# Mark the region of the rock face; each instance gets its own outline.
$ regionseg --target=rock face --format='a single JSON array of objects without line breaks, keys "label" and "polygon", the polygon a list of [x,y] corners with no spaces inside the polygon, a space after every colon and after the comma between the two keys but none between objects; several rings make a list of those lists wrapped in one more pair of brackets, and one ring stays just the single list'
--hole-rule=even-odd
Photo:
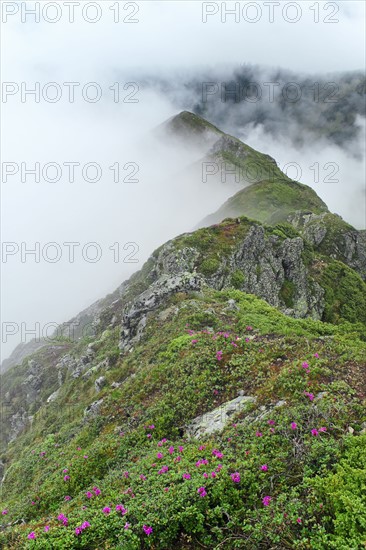
[{"label": "rock face", "polygon": [[333,258],[341,261],[353,269],[360,275],[363,280],[366,280],[366,230],[359,231],[348,224],[339,216],[335,214],[326,213],[318,215],[308,212],[298,212],[288,217],[288,221],[300,232],[303,238],[313,246]]},{"label": "rock face", "polygon": [[[264,227],[259,224],[251,226],[243,239],[234,246],[230,255],[220,258],[214,273],[207,275],[197,272],[200,253],[195,247],[178,248],[171,241],[162,247],[156,257],[150,275],[154,282],[147,289],[126,305],[123,313],[120,344],[121,351],[127,351],[141,339],[149,313],[160,307],[173,293],[199,291],[204,284],[218,290],[232,286],[232,277],[234,272],[240,272],[243,277],[238,289],[259,296],[275,307],[282,308],[285,313],[299,318],[308,317],[320,319],[324,309],[324,291],[317,282],[311,279],[303,259],[304,242],[301,237],[282,239],[278,235],[267,234]],[[285,286],[290,287],[291,295],[287,303],[283,297]]]},{"label": "rock face", "polygon": [[202,436],[209,435],[217,431],[221,431],[232,418],[236,414],[242,411],[249,403],[254,403],[256,399],[250,396],[239,395],[237,398],[223,404],[214,410],[203,415],[196,417],[187,427],[187,435],[198,439]]},{"label": "rock face", "polygon": [[181,292],[199,291],[204,281],[198,275],[187,272],[178,275],[174,275],[174,268],[179,270],[183,266],[177,267],[174,255],[165,259],[169,265],[171,261],[173,276],[163,275],[144,292],[137,297],[131,304],[126,307],[123,315],[120,345],[121,351],[127,351],[136,343],[140,340],[147,322],[147,317],[149,313],[155,310],[168,298],[174,293]]},{"label": "rock face", "polygon": [[[244,392],[240,391],[238,397],[223,404],[214,410],[203,415],[199,416],[192,420],[186,428],[187,436],[199,439],[200,437],[211,434],[215,432],[223,430],[228,423],[233,420],[234,415],[244,411],[249,404],[256,402],[256,398],[251,396],[244,396]],[[282,400],[275,403],[257,408],[254,412],[247,412],[244,416],[244,420],[240,420],[240,422],[252,423],[257,422],[270,414],[273,409],[286,405],[286,401]],[[317,400],[322,399],[318,395]]]}]

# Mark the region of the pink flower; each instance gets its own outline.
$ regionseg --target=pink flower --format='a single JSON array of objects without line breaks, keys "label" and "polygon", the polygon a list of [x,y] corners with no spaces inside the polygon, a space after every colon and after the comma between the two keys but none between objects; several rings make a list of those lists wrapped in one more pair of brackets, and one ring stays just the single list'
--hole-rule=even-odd
[{"label": "pink flower", "polygon": [[84,459],[88,459],[88,455],[84,455],[83,457]]},{"label": "pink flower", "polygon": [[297,521],[298,524],[301,524],[302,522],[301,518],[299,516],[296,521]]},{"label": "pink flower", "polygon": [[143,529],[146,535],[148,536],[152,534],[153,530],[151,526],[143,525]]},{"label": "pink flower", "polygon": [[163,474],[167,472],[168,472],[169,469],[168,466],[167,467],[166,465],[162,467],[158,472],[158,474]]},{"label": "pink flower", "polygon": [[66,501],[67,501],[71,500],[71,496],[67,495],[64,497],[65,502]]},{"label": "pink flower", "polygon": [[68,469],[65,469],[64,468],[63,473],[67,473],[68,471]]},{"label": "pink flower", "polygon": [[268,466],[267,464],[263,464],[261,467],[261,470],[266,472],[267,470],[268,472]]},{"label": "pink flower", "polygon": [[164,458],[163,457],[163,454],[160,452],[157,453],[157,458],[160,459]]},{"label": "pink flower", "polygon": [[208,478],[208,474],[206,471],[203,475],[203,477],[207,479]]},{"label": "pink flower", "polygon": [[302,365],[303,368],[305,369],[309,369],[309,364],[307,362],[303,362]]},{"label": "pink flower", "polygon": [[68,524],[68,518],[63,515],[64,514],[59,514],[58,518],[57,519],[61,522],[62,522],[64,526],[67,526]]},{"label": "pink flower", "polygon": [[182,478],[187,480],[191,479],[191,475],[188,473],[184,473],[182,476]]},{"label": "pink flower", "polygon": [[130,528],[131,524],[127,523],[124,525],[124,529],[126,530]]},{"label": "pink flower", "polygon": [[103,513],[107,515],[111,512],[111,508],[107,507],[104,507],[102,511],[103,511]]},{"label": "pink flower", "polygon": [[236,473],[231,474],[231,478],[234,483],[240,483],[240,474],[238,472],[234,472]]},{"label": "pink flower", "polygon": [[263,505],[265,506],[269,506],[270,502],[273,499],[269,496],[265,496],[262,500]]},{"label": "pink flower", "polygon": [[205,487],[200,487],[200,489],[199,487],[197,491],[199,495],[199,496],[203,498],[203,497],[207,496],[207,493]]},{"label": "pink flower", "polygon": [[89,499],[93,497],[93,496],[92,492],[88,491],[86,494],[87,498]]},{"label": "pink flower", "polygon": [[70,480],[70,476],[69,475],[65,475],[63,479],[64,479],[65,482]]},{"label": "pink flower", "polygon": [[223,453],[216,449],[215,448],[212,452],[212,454],[217,458],[221,458],[219,459],[223,458]]},{"label": "pink flower", "polygon": [[140,479],[144,481],[147,479],[145,475],[144,474],[140,474]]},{"label": "pink flower", "polygon": [[44,527],[44,532],[48,532],[50,529],[50,525],[49,527],[48,525]]},{"label": "pink flower", "polygon": [[97,487],[93,487],[94,494],[97,496],[101,494],[101,492],[99,488]]},{"label": "pink flower", "polygon": [[220,350],[216,352],[216,358],[219,362],[220,361],[222,360],[223,352]]},{"label": "pink flower", "polygon": [[155,428],[155,427],[153,424],[147,427],[151,430],[154,430]]},{"label": "pink flower", "polygon": [[271,425],[275,425],[275,421],[273,420],[268,420],[268,424]]},{"label": "pink flower", "polygon": [[320,427],[319,430],[321,432],[326,432],[327,430],[327,428],[325,427]]},{"label": "pink flower", "polygon": [[184,449],[183,446],[179,446],[178,448],[179,452],[183,452]]},{"label": "pink flower", "polygon": [[214,478],[215,478],[217,474],[215,474],[217,473],[213,471],[212,473],[211,471],[211,477]]},{"label": "pink flower", "polygon": [[313,402],[314,396],[313,394],[308,392],[304,392],[305,396],[307,396],[311,402],[312,400]]},{"label": "pink flower", "polygon": [[181,461],[181,457],[178,455],[174,460],[175,464],[176,463]]},{"label": "pink flower", "polygon": [[36,536],[35,531],[34,533],[33,531],[29,533],[27,538],[30,539],[36,539]]},{"label": "pink flower", "polygon": [[291,425],[290,424],[292,430],[296,430],[297,428],[297,424],[294,422],[292,422]]},{"label": "pink flower", "polygon": [[7,509],[3,509],[5,510],[2,510],[2,515],[7,515],[8,514],[8,510]]},{"label": "pink flower", "polygon": [[262,437],[263,434],[262,433],[257,431],[256,434],[257,437]]},{"label": "pink flower", "polygon": [[247,326],[246,329],[247,331],[251,331],[254,329],[250,326]]},{"label": "pink flower", "polygon": [[149,433],[148,435],[147,433],[147,438],[149,438],[149,440],[152,436],[153,435]]},{"label": "pink flower", "polygon": [[125,507],[121,504],[118,505],[117,504],[115,508],[117,512],[121,512],[122,515],[125,515],[127,513],[127,509],[125,509]]},{"label": "pink flower", "polygon": [[169,448],[169,453],[172,454],[174,453],[174,448],[175,447],[171,446]]},{"label": "pink flower", "polygon": [[317,358],[319,358],[319,354],[316,352],[315,354],[314,352],[314,357]]},{"label": "pink flower", "polygon": [[82,530],[81,527],[76,527],[75,530],[75,534],[77,537],[80,533],[81,535]]},{"label": "pink flower", "polygon": [[129,473],[130,472],[126,471],[124,473],[123,471],[123,476],[127,479],[129,477]]},{"label": "pink flower", "polygon": [[199,341],[197,339],[193,339],[195,340],[191,340],[193,341],[191,342],[193,345],[197,343]]},{"label": "pink flower", "polygon": [[317,429],[313,429],[312,428],[311,433],[313,436],[318,436],[319,433]]}]

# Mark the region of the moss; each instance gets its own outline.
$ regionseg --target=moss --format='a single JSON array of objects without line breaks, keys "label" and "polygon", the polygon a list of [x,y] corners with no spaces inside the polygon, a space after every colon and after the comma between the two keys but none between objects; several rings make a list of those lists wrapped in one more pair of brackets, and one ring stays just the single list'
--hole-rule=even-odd
[{"label": "moss", "polygon": [[245,281],[245,276],[243,272],[239,270],[235,270],[232,275],[231,278],[231,284],[234,288],[239,289],[241,289],[242,288]]},{"label": "moss", "polygon": [[323,264],[323,268],[316,275],[318,281],[325,291],[325,302],[324,321],[336,323],[346,320],[353,323],[360,322],[366,324],[366,284],[352,269],[338,261],[334,260]]},{"label": "moss", "polygon": [[218,269],[220,265],[220,261],[216,258],[212,257],[208,258],[207,258],[201,263],[200,267],[200,271],[205,275],[208,276],[212,276]]},{"label": "moss", "polygon": [[280,297],[288,308],[293,308],[294,306],[295,286],[293,282],[288,280],[285,280],[281,288],[280,293]]}]

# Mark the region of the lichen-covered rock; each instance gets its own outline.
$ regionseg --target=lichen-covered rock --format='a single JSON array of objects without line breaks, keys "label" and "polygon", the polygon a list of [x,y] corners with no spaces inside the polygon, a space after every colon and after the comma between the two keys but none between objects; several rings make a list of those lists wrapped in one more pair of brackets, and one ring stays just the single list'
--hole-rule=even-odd
[{"label": "lichen-covered rock", "polygon": [[10,424],[10,429],[8,437],[8,442],[11,442],[16,439],[21,432],[23,432],[27,425],[29,425],[29,418],[27,412],[23,407],[16,412],[10,416],[9,420]]},{"label": "lichen-covered rock", "polygon": [[106,386],[107,382],[106,378],[103,376],[102,376],[95,380],[95,389],[98,394],[100,392],[102,388]]},{"label": "lichen-covered rock", "polygon": [[60,388],[59,389],[52,393],[47,399],[47,403],[50,403],[56,400],[59,394]]},{"label": "lichen-covered rock", "polygon": [[242,411],[247,405],[256,401],[256,397],[240,395],[238,397],[228,402],[224,403],[214,410],[199,416],[192,420],[186,429],[187,435],[190,437],[199,438],[205,435],[209,435],[217,431],[221,431],[225,426],[232,419],[234,415]]},{"label": "lichen-covered rock", "polygon": [[180,275],[175,275],[171,276],[165,275],[158,279],[149,289],[138,296],[138,298],[126,306],[123,317],[120,342],[119,346],[122,351],[130,350],[134,343],[139,341],[143,333],[146,323],[148,314],[155,310],[163,304],[165,300],[175,293],[180,292],[186,292],[199,291],[203,283],[203,279],[196,274],[182,272]]},{"label": "lichen-covered rock", "polygon": [[363,280],[366,280],[366,230],[358,231],[347,223],[337,214],[325,213],[319,215],[309,212],[298,211],[288,217],[288,221],[301,233],[302,237],[318,250],[334,259],[341,261],[353,269],[360,275]]},{"label": "lichen-covered rock", "polygon": [[95,401],[88,406],[84,411],[84,421],[86,421],[99,415],[100,413],[100,409],[103,402],[103,397],[102,399]]}]

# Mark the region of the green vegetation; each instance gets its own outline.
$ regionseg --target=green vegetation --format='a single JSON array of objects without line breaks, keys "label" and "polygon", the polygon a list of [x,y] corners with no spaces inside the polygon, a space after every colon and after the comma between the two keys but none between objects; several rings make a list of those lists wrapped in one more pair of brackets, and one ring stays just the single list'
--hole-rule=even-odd
[{"label": "green vegetation", "polygon": [[231,283],[234,288],[238,289],[242,288],[243,285],[245,280],[245,276],[243,272],[239,270],[235,270],[232,274],[231,279]]},{"label": "green vegetation", "polygon": [[[206,291],[198,296],[176,295],[163,307],[177,307],[179,313],[161,322],[158,314],[150,318],[143,341],[129,354],[120,358],[104,372],[108,385],[95,397],[94,382],[99,372],[87,379],[66,377],[58,403],[43,405],[28,430],[15,440],[3,457],[10,465],[2,491],[3,527],[0,538],[2,548],[131,548],[241,548],[347,548],[350,539],[354,548],[361,548],[364,541],[365,502],[361,486],[366,474],[364,379],[361,374],[366,356],[362,325],[346,323],[337,326],[317,321],[290,319],[259,299],[236,290]],[[184,427],[191,419],[238,395],[239,390],[257,397],[257,403],[239,412],[225,431],[196,441],[186,437]],[[103,331],[94,344],[96,362],[115,349],[117,331]],[[93,400],[104,398],[99,415],[84,421],[84,408]],[[75,529],[87,521],[91,525],[75,535]],[[227,309],[228,299],[235,300],[238,309]],[[66,527],[58,518],[62,513],[68,519]],[[286,406],[272,408],[280,400],[286,400]],[[261,416],[258,406],[265,406],[268,414]],[[84,353],[87,342],[76,344]],[[313,401],[320,392],[326,392],[321,400]],[[112,389],[112,381],[122,384]],[[28,539],[29,533],[35,533],[35,539]],[[143,530],[152,526],[151,535]]]},{"label": "green vegetation", "polygon": [[[223,145],[214,158],[237,165],[244,172],[258,165],[261,180],[237,193],[210,219],[217,221],[226,216],[236,218],[180,236],[158,249],[130,281],[98,303],[98,321],[92,334],[83,335],[82,328],[95,317],[89,309],[79,315],[80,330],[75,341],[62,337],[1,375],[0,468],[6,466],[1,495],[0,547],[4,549],[107,549],[136,550],[235,549],[360,550],[366,546],[366,378],[366,284],[347,262],[347,236],[353,228],[331,213],[311,188],[288,179],[268,156],[254,150],[191,113],[183,112],[169,122],[170,128],[200,139],[206,130],[216,133]],[[248,275],[236,260],[250,232],[259,234],[261,246],[271,245],[272,258],[267,254],[251,263],[251,279],[277,276],[280,257],[287,270],[302,254],[305,289],[321,286],[325,305],[323,320],[289,318],[256,296],[242,292]],[[171,261],[206,278],[200,292],[176,292],[142,318],[137,304],[124,328],[141,328],[141,338],[127,353],[120,354],[121,325],[126,305],[148,289]],[[193,438],[189,428],[193,419],[202,415],[201,429],[208,423],[206,414],[240,395],[253,398],[240,405],[223,429]],[[287,308],[295,306],[297,287],[288,274],[278,295]],[[297,212],[325,215],[298,228],[287,222],[287,215]],[[327,232],[318,246],[301,235],[321,225]],[[295,256],[276,256],[286,239],[297,239]]]},{"label": "green vegetation", "polygon": [[285,280],[281,289],[280,294],[281,299],[284,301],[285,305],[289,308],[293,308],[294,304],[295,284],[291,281]]},{"label": "green vegetation", "polygon": [[355,271],[339,261],[333,260],[325,265],[318,277],[318,281],[325,290],[325,304],[324,320],[333,323],[338,323],[342,318],[353,323],[360,322],[366,324],[366,284]]},{"label": "green vegetation", "polygon": [[271,224],[275,224],[285,220],[289,214],[299,210],[307,211],[317,213],[327,212],[327,208],[325,204],[311,188],[298,182],[288,180],[284,177],[281,179],[273,179],[261,181],[253,184],[245,188],[237,193],[224,204],[217,212],[206,219],[205,223],[214,223],[228,217],[246,216],[264,223]]}]

